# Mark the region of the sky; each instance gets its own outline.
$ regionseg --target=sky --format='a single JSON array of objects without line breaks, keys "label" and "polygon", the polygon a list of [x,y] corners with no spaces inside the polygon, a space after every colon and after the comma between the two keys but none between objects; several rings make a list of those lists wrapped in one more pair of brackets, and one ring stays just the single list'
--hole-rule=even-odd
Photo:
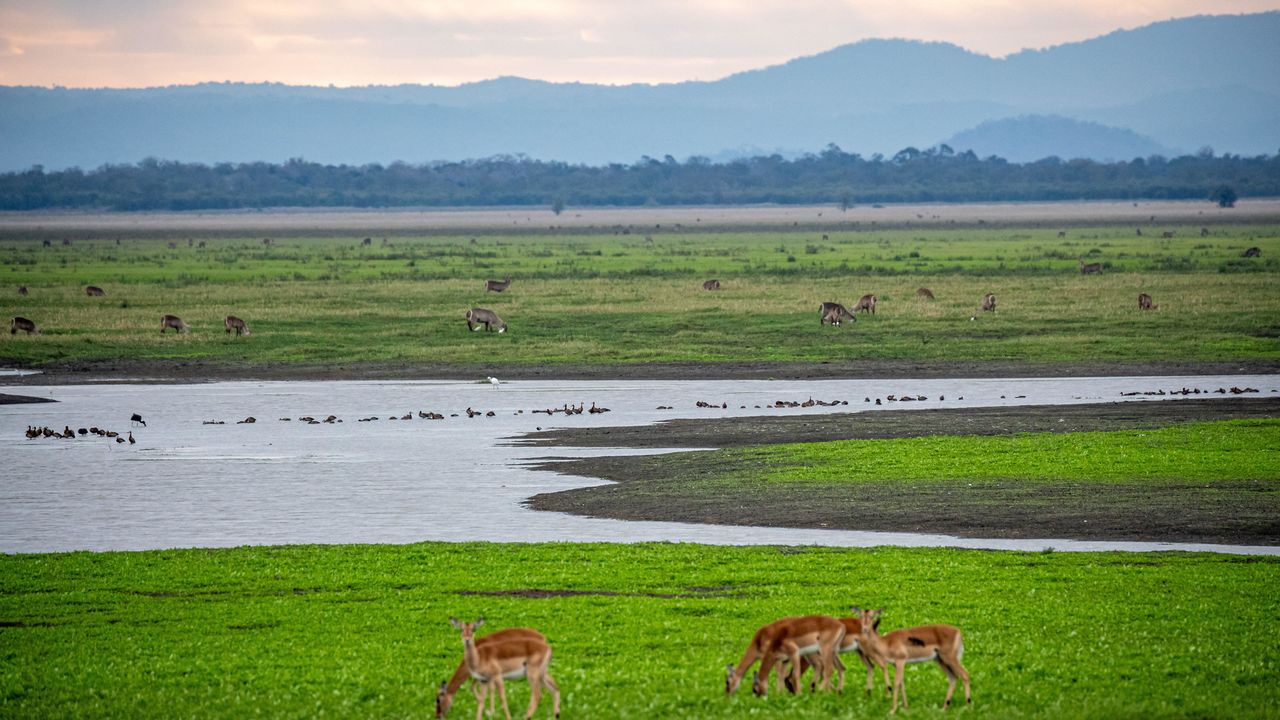
[{"label": "sky", "polygon": [[213,81],[274,82],[304,85],[385,85],[407,83],[450,85],[510,75],[553,81],[616,84],[714,80],[736,72],[771,65],[868,38],[902,38],[947,42],[997,58],[1025,48],[1044,48],[1178,17],[1280,10],[1279,0],[759,0],[0,0],[0,85],[91,87],[145,87]]}]

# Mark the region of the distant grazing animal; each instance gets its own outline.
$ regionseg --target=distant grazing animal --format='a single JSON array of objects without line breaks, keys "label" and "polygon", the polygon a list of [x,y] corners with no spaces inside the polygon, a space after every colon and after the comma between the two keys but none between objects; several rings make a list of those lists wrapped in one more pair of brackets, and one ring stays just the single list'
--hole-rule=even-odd
[{"label": "distant grazing animal", "polygon": [[721,289],[721,282],[717,279],[710,279],[705,281],[702,285],[703,289],[709,291],[716,291]]},{"label": "distant grazing animal", "polygon": [[469,330],[476,331],[483,325],[486,331],[490,331],[496,326],[497,332],[501,333],[507,331],[507,324],[492,310],[481,308],[472,308],[466,312],[466,319]]},{"label": "distant grazing animal", "polygon": [[485,622],[482,617],[473,622],[463,622],[451,617],[449,622],[461,632],[463,647],[463,661],[473,681],[473,691],[478,701],[477,720],[481,717],[486,698],[495,693],[500,700],[506,717],[510,720],[504,680],[526,678],[530,684],[531,696],[525,715],[526,720],[535,714],[544,690],[552,694],[554,717],[560,716],[560,690],[548,671],[553,651],[545,641],[529,636],[484,644],[475,642],[475,630]]},{"label": "distant grazing animal", "polygon": [[[436,698],[436,718],[443,718],[447,715],[457,691],[471,676],[464,658],[448,681],[442,682]],[[545,643],[546,639],[543,634],[531,628],[511,628],[497,631],[484,637],[474,639],[475,646],[479,649],[487,645],[514,640],[532,640]]]},{"label": "distant grazing animal", "polygon": [[924,287],[920,287],[916,292],[916,296],[921,299],[934,300],[935,298],[934,294],[932,293],[930,289]]},{"label": "distant grazing animal", "polygon": [[1159,306],[1154,305],[1152,297],[1146,293],[1140,293],[1138,297],[1138,306],[1140,310],[1150,310],[1155,309]]},{"label": "distant grazing animal", "polygon": [[263,238],[262,243],[263,245],[268,246],[272,245],[273,243],[272,239],[270,238]]},{"label": "distant grazing animal", "polygon": [[1202,227],[1200,233],[1201,237],[1206,237],[1210,235],[1210,230],[1206,227]]},{"label": "distant grazing animal", "polygon": [[996,306],[997,302],[996,297],[993,293],[987,293],[982,300],[981,309],[984,311],[989,311],[993,312],[996,311]]},{"label": "distant grazing animal", "polygon": [[42,241],[42,246],[48,248],[48,247],[52,247],[52,244],[50,240],[46,239]]},{"label": "distant grazing animal", "polygon": [[39,329],[33,321],[23,317],[15,316],[11,322],[11,334],[16,334],[19,330],[24,331],[28,334],[40,334]]},{"label": "distant grazing animal", "polygon": [[[733,694],[748,671],[759,660],[760,667],[752,676],[752,690],[758,697],[767,695],[771,671],[778,665],[788,663],[790,679],[785,685],[795,693],[800,685],[801,658],[807,656],[814,667],[819,688],[825,690],[830,686],[833,674],[837,676],[837,687],[843,687],[844,666],[836,655],[846,632],[845,626],[837,619],[827,616],[802,616],[784,618],[758,628],[737,666],[728,664],[725,685],[726,696]],[[780,667],[777,678],[780,689],[783,684],[783,673]]]},{"label": "distant grazing animal", "polygon": [[1141,228],[1136,228],[1136,235],[1138,236],[1142,236],[1143,234]]},{"label": "distant grazing animal", "polygon": [[1066,236],[1066,231],[1061,230],[1057,232],[1057,237],[1060,238],[1065,238]]},{"label": "distant grazing animal", "polygon": [[146,423],[143,419],[141,415],[137,413],[133,413],[131,416],[131,424],[136,423],[146,427]]},{"label": "distant grazing animal", "polygon": [[161,333],[163,334],[165,330],[171,328],[178,332],[185,333],[189,332],[189,326],[178,316],[169,314],[165,314],[162,318],[161,327]]},{"label": "distant grazing animal", "polygon": [[1174,237],[1174,232],[1172,231],[1165,231],[1163,232],[1162,233],[1162,238],[1168,239]]},{"label": "distant grazing animal", "polygon": [[27,296],[29,293],[27,286],[19,286],[18,292],[20,295]]},{"label": "distant grazing animal", "polygon": [[178,247],[177,246],[176,242],[171,241],[167,243],[168,248],[172,249],[176,249]]},{"label": "distant grazing animal", "polygon": [[91,297],[98,296],[105,296],[105,292],[102,288],[95,286],[86,286],[85,291],[86,295]]},{"label": "distant grazing animal", "polygon": [[1260,248],[1255,246],[1256,247],[1251,247],[1244,251],[1241,256],[1246,258],[1255,257],[1260,257]]},{"label": "distant grazing animal", "polygon": [[861,297],[855,306],[854,311],[855,312],[861,311],[875,314],[876,300],[876,296],[873,294],[868,294]]},{"label": "distant grazing animal", "polygon": [[843,318],[847,318],[851,321],[856,322],[856,316],[852,313],[843,305],[835,302],[823,302],[820,308],[821,316],[820,325],[840,325]]},{"label": "distant grazing animal", "polygon": [[505,291],[510,285],[512,280],[510,276],[506,276],[503,281],[493,280],[486,280],[486,291],[499,292]]},{"label": "distant grazing animal", "polygon": [[252,335],[245,321],[235,316],[226,316],[224,321],[225,331],[229,334],[234,330],[237,336],[242,335],[247,336]]},{"label": "distant grazing animal", "polygon": [[1092,263],[1086,264],[1080,261],[1080,270],[1081,274],[1088,274],[1101,273],[1103,268],[1102,263]]},{"label": "distant grazing animal", "polygon": [[369,246],[373,243],[372,242],[371,238],[367,237],[362,240],[361,244],[364,246]]},{"label": "distant grazing animal", "polygon": [[860,651],[866,654],[873,662],[893,665],[895,670],[892,692],[892,713],[896,713],[900,695],[904,709],[908,707],[904,684],[905,664],[936,661],[948,678],[948,688],[942,708],[948,708],[955,689],[957,675],[963,683],[966,704],[971,702],[969,674],[960,662],[965,649],[960,628],[949,625],[928,625],[897,630],[882,636],[878,633],[878,620],[883,610],[864,610],[855,606],[853,610],[861,621]]}]

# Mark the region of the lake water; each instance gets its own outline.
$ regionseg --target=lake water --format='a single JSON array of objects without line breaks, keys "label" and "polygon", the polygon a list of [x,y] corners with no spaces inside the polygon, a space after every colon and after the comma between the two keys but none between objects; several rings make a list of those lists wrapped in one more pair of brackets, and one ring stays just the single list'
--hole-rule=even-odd
[{"label": "lake water", "polygon": [[[407,543],[421,541],[660,541],[731,544],[897,545],[1064,551],[1181,549],[1280,555],[1280,548],[1156,543],[965,539],[933,535],[743,527],[595,519],[529,510],[522,503],[534,494],[592,485],[601,481],[527,469],[521,465],[539,457],[620,454],[628,451],[528,448],[506,444],[508,439],[541,427],[640,425],[680,417],[688,418],[1115,401],[1180,401],[1177,397],[1121,396],[1123,392],[1252,386],[1263,397],[1280,391],[1280,375],[1153,378],[757,381],[535,381],[488,384],[440,381],[348,382],[231,382],[185,385],[129,383],[65,386],[0,386],[0,392],[55,398],[59,403],[0,406],[0,436],[8,441],[0,479],[0,553],[312,543]],[[75,439],[24,439],[27,425],[133,431],[136,446],[91,435]],[[848,406],[756,410],[777,400],[801,401],[809,398],[848,401]],[[544,415],[531,410],[594,403],[613,410],[607,414]],[[921,402],[866,405],[862,398],[909,394],[929,397]],[[298,417],[340,417],[341,423],[311,425]],[[695,408],[698,400],[728,405],[728,409]],[[444,420],[420,419],[417,411],[444,413]],[[141,413],[148,426],[131,427],[130,414]],[[258,419],[254,424],[235,424],[249,415]],[[412,412],[412,420],[386,420]],[[483,414],[468,418],[468,406]]]}]

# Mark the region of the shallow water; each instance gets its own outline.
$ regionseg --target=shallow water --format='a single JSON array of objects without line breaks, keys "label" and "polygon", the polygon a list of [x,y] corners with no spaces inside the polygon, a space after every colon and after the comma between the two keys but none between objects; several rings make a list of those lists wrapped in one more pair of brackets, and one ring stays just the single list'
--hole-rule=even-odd
[{"label": "shallow water", "polygon": [[[0,406],[0,436],[9,441],[0,484],[0,553],[314,543],[404,543],[420,541],[664,541],[721,544],[779,544],[943,546],[1027,550],[1209,550],[1221,552],[1280,554],[1280,548],[1156,543],[962,539],[937,535],[761,528],[594,519],[528,510],[522,502],[531,495],[595,484],[600,481],[526,469],[520,464],[552,453],[548,449],[511,446],[503,441],[536,428],[635,425],[680,417],[710,417],[1115,401],[1178,401],[1179,397],[1121,396],[1125,392],[1240,386],[1260,389],[1256,397],[1280,392],[1280,375],[1153,378],[765,381],[532,381],[494,385],[445,381],[345,382],[234,382],[188,385],[127,384],[0,387],[0,392],[51,397],[59,403]],[[73,440],[23,438],[27,425],[133,431],[136,446],[91,435]],[[612,413],[546,416],[531,410],[595,402]],[[778,400],[801,401],[811,398],[849,402],[835,407],[755,409]],[[872,406],[862,399],[907,394],[928,396],[928,401]],[[555,456],[618,454],[627,451],[554,449]],[[296,419],[307,414],[321,420],[332,413],[341,423],[309,425]],[[418,419],[418,410],[444,413],[445,420]],[[141,413],[148,426],[130,427],[130,413]],[[698,400],[728,405],[728,409],[694,407]],[[467,418],[467,407],[496,414]],[[412,411],[413,420],[386,420]],[[256,424],[235,424],[247,416],[256,416]]]}]

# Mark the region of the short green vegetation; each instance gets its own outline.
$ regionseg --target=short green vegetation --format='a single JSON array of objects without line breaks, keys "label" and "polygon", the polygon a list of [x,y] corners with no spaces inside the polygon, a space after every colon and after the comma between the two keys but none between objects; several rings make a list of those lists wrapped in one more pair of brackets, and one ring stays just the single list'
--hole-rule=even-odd
[{"label": "short green vegetation", "polygon": [[[166,239],[90,235],[45,247],[35,237],[0,239],[0,313],[31,318],[43,329],[40,336],[2,334],[0,361],[36,364],[109,359],[201,359],[244,364],[332,363],[505,364],[851,360],[1198,361],[1280,358],[1280,226],[1225,226],[1206,237],[1182,227],[1173,238],[1137,237],[1129,227],[1074,229],[1068,239],[1046,229],[873,230],[802,231],[691,233],[675,227],[607,235],[537,235],[373,238],[273,238],[226,236]],[[818,303],[833,300],[852,305],[867,292],[878,295],[877,314],[840,327],[820,327]],[[467,333],[462,313],[472,305],[493,308],[511,325],[505,335]],[[158,323],[165,312],[179,315],[193,327],[190,335],[161,337]],[[246,339],[225,335],[221,321],[228,313],[246,319],[254,334]],[[515,281],[505,293],[485,293],[484,280],[510,275]],[[978,306],[988,291],[998,295],[998,311],[984,314]],[[1139,312],[1137,293],[1151,294],[1158,309]],[[1079,262],[1102,262],[1102,274],[1080,275]],[[92,284],[106,289],[106,297],[85,297],[83,287]],[[703,291],[702,280],[719,277],[723,290]],[[1261,258],[1239,257],[1248,246],[1262,247]],[[934,291],[935,302],[915,297],[922,285]]]},{"label": "short green vegetation", "polygon": [[[462,658],[459,638],[446,619],[486,617],[486,629],[529,625],[546,633],[555,652],[551,671],[563,690],[565,718],[885,717],[888,699],[862,695],[863,671],[852,660],[846,693],[754,698],[747,687],[728,699],[723,692],[725,665],[737,662],[756,627],[781,616],[812,613],[844,614],[851,604],[885,608],[884,629],[941,621],[962,627],[976,704],[960,716],[1015,718],[1211,717],[1270,718],[1280,702],[1280,650],[1268,631],[1279,611],[1280,562],[1272,558],[1169,553],[1147,554],[1000,553],[923,549],[732,548],[685,545],[534,545],[426,544],[403,546],[317,546],[0,557],[0,715],[9,718],[90,717],[429,717],[436,688]],[[939,717],[946,681],[936,665],[909,666],[906,681],[913,716]],[[507,687],[514,711],[521,712],[529,696],[526,683],[514,680]],[[472,718],[476,702],[464,689],[450,717]],[[536,717],[551,717],[546,703]]]}]

